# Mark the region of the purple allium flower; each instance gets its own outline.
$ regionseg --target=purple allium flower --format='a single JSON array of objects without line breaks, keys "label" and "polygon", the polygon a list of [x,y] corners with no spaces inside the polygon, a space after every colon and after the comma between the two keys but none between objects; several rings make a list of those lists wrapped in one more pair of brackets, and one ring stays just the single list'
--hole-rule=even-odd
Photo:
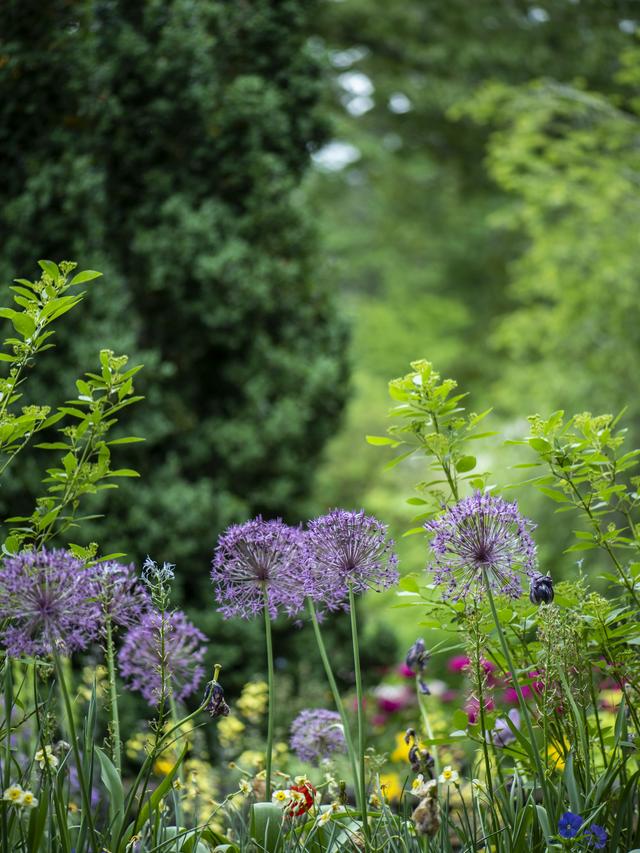
[{"label": "purple allium flower", "polygon": [[266,593],[270,617],[275,618],[281,609],[290,616],[298,613],[304,605],[303,570],[305,555],[302,548],[303,533],[298,529],[289,527],[280,520],[265,521],[260,516],[241,525],[231,526],[219,539],[212,564],[211,576],[216,589],[216,599],[220,605],[219,609],[225,618],[239,617],[248,619],[257,615],[264,610]]},{"label": "purple allium flower", "polygon": [[558,830],[559,834],[562,838],[569,839],[575,838],[582,826],[583,822],[581,816],[570,811],[566,811],[560,818],[558,824]]},{"label": "purple allium flower", "polygon": [[317,602],[323,603],[330,611],[346,607],[350,588],[356,593],[362,593],[370,589],[381,591],[394,585],[398,582],[397,557],[393,550],[393,540],[387,538],[387,527],[372,516],[365,515],[364,511],[355,512],[337,509],[309,523],[305,542],[308,558],[305,590],[307,595]]},{"label": "purple allium flower", "polygon": [[94,576],[100,590],[99,601],[104,615],[108,616],[113,623],[124,628],[129,628],[138,623],[145,611],[149,609],[151,602],[149,594],[136,575],[133,564],[126,566],[113,561],[99,563],[94,566]]},{"label": "purple allium flower", "polygon": [[585,833],[585,837],[588,847],[601,850],[606,848],[606,846],[608,839],[608,834],[604,828],[598,824],[592,823]]},{"label": "purple allium flower", "polygon": [[290,746],[300,760],[318,767],[321,761],[329,758],[335,753],[346,753],[346,745],[342,723],[339,713],[324,709],[307,709],[300,712],[292,724],[291,731]]},{"label": "purple allium flower", "polygon": [[0,637],[9,654],[13,656],[50,654],[55,647],[60,653],[67,654],[86,648],[99,632],[101,613],[97,598],[99,591],[92,574],[83,561],[65,549],[49,550],[43,549],[39,551],[26,551],[4,559],[0,567],[0,619],[9,622]]},{"label": "purple allium flower", "polygon": [[205,635],[188,621],[184,613],[180,611],[162,613],[152,609],[143,615],[139,623],[130,629],[125,636],[119,654],[120,675],[128,682],[130,689],[139,691],[150,704],[157,704],[162,698],[161,666],[162,662],[161,637],[164,626],[164,666],[167,684],[176,700],[182,700],[197,690],[202,680],[205,671],[201,663],[205,653],[203,643],[206,639]]},{"label": "purple allium flower", "polygon": [[480,596],[487,579],[492,590],[515,599],[522,594],[520,574],[534,575],[536,565],[536,547],[530,534],[533,524],[518,513],[517,503],[510,503],[498,497],[478,492],[446,510],[442,516],[426,523],[425,528],[433,535],[431,546],[435,559],[427,568],[433,572],[435,586],[446,585],[443,597],[458,601],[469,593]]}]

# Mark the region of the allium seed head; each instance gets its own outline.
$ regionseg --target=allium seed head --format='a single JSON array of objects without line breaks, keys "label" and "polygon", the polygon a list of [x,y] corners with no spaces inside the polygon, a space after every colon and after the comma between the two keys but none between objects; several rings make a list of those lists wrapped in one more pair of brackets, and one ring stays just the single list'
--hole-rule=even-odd
[{"label": "allium seed head", "polygon": [[530,533],[534,525],[518,513],[517,503],[510,503],[498,497],[478,492],[447,509],[442,516],[426,523],[425,528],[434,535],[430,544],[435,558],[427,568],[432,572],[435,586],[444,586],[443,597],[457,601],[469,595],[480,598],[488,582],[494,592],[516,599],[522,595],[521,574],[532,576],[536,569],[536,548]]},{"label": "allium seed head", "polygon": [[[150,704],[158,704],[162,697],[162,678],[161,673],[164,662],[165,690],[170,690],[176,700],[182,700],[197,690],[205,673],[202,663],[205,652],[205,635],[191,623],[181,611],[161,613],[151,609],[143,615],[139,623],[130,629],[125,636],[119,654],[120,673],[131,689],[139,691]],[[162,651],[164,635],[164,657]]]},{"label": "allium seed head", "polygon": [[299,529],[290,527],[279,520],[266,521],[258,517],[243,524],[232,526],[220,537],[213,560],[211,574],[221,612],[225,618],[239,617],[249,619],[264,611],[266,593],[269,613],[273,619],[281,610],[293,617],[304,606],[303,567],[305,556],[302,546],[303,534]]},{"label": "allium seed head", "polygon": [[292,723],[291,730],[290,746],[300,760],[316,766],[322,761],[328,759],[335,753],[346,753],[346,745],[343,727],[340,715],[336,712],[324,709],[308,709],[302,711]]},{"label": "allium seed head", "polygon": [[372,516],[365,515],[364,511],[355,512],[337,509],[309,523],[305,543],[307,553],[306,594],[329,610],[334,610],[347,607],[350,587],[356,593],[363,593],[370,589],[381,591],[389,588],[398,582],[397,564],[399,560],[393,550],[394,542],[387,537],[387,527]]},{"label": "allium seed head", "polygon": [[48,655],[55,649],[64,655],[83,649],[100,633],[101,611],[97,598],[99,591],[91,570],[86,568],[85,563],[67,550],[43,550],[37,551],[26,551],[4,559],[0,565],[0,621],[6,621],[7,625],[0,635],[2,643],[10,655]]}]

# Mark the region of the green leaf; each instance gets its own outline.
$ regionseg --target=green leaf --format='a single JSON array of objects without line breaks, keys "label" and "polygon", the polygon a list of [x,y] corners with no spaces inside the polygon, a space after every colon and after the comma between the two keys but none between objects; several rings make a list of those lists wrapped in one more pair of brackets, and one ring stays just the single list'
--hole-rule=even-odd
[{"label": "green leaf", "polygon": [[279,853],[284,849],[282,828],[283,824],[283,812],[277,805],[270,803],[256,803],[251,807],[250,824],[250,837],[255,841],[259,848],[266,853]]},{"label": "green leaf", "polygon": [[370,445],[379,446],[389,445],[392,446],[398,446],[399,442],[398,441],[388,437],[368,435],[366,435],[366,440]]},{"label": "green leaf", "polygon": [[101,272],[93,270],[85,270],[75,275],[70,281],[68,286],[72,286],[90,281],[102,276],[103,275]]},{"label": "green leaf", "polygon": [[139,477],[140,475],[138,472],[132,469],[120,469],[113,471],[109,472],[106,476],[113,477]]},{"label": "green leaf", "polygon": [[477,462],[476,457],[471,455],[467,455],[460,458],[456,463],[456,470],[460,473],[464,473],[473,470],[476,466]]},{"label": "green leaf", "polygon": [[109,793],[109,817],[112,834],[117,837],[120,831],[122,823],[124,819],[124,791],[122,782],[115,766],[101,748],[96,747],[95,750],[99,760],[102,781]]},{"label": "green leaf", "polygon": [[38,263],[42,270],[46,273],[56,282],[58,281],[60,274],[58,267],[55,263],[49,260],[39,260]]},{"label": "green leaf", "polygon": [[188,744],[185,745],[175,764],[156,788],[141,808],[134,826],[133,834],[137,834],[144,825],[151,815],[157,811],[159,804],[162,799],[170,789],[188,750]]}]

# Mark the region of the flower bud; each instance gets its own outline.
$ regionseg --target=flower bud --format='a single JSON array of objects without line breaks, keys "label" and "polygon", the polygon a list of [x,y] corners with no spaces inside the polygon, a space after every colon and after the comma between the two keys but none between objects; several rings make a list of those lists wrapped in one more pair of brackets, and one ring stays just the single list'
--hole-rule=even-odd
[{"label": "flower bud", "polygon": [[538,605],[543,603],[550,604],[554,598],[553,581],[550,576],[535,572],[531,578],[530,583],[530,590],[529,597],[531,602]]}]

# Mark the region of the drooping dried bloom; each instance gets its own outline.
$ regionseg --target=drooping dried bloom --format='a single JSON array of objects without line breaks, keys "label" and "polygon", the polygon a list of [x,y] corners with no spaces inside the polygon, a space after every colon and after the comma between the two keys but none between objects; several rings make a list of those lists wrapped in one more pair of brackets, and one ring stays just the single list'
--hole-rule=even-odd
[{"label": "drooping dried bloom", "polygon": [[549,604],[553,602],[554,596],[553,581],[551,577],[547,575],[545,576],[538,572],[534,572],[530,580],[530,588],[529,597],[531,602],[538,605],[542,603]]},{"label": "drooping dried bloom", "polygon": [[469,595],[481,597],[487,583],[494,592],[516,599],[522,595],[521,574],[532,576],[536,568],[536,548],[530,532],[534,524],[521,516],[515,503],[510,503],[498,497],[478,492],[473,496],[463,499],[449,509],[440,517],[425,524],[425,528],[434,535],[430,544],[435,558],[428,568],[433,574],[435,586],[444,586],[443,597],[457,601]]},{"label": "drooping dried bloom", "polygon": [[412,819],[418,834],[432,837],[436,835],[441,825],[440,808],[437,793],[437,785],[435,781],[430,781],[425,784],[421,784],[419,788],[420,794],[422,798],[412,814]]},{"label": "drooping dried bloom", "polygon": [[225,618],[239,617],[249,619],[263,612],[266,594],[269,613],[273,619],[281,610],[290,615],[296,615],[304,605],[303,572],[304,553],[302,549],[302,531],[290,527],[279,520],[264,521],[260,516],[241,525],[232,526],[220,537],[212,564],[211,576],[216,589],[216,599],[220,605],[219,609]]},{"label": "drooping dried bloom", "polygon": [[214,677],[213,681],[208,682],[205,689],[205,693],[206,709],[213,718],[224,716],[228,716],[230,712],[230,708],[226,702],[223,688]]},{"label": "drooping dried bloom", "polygon": [[387,527],[372,516],[365,515],[364,511],[355,512],[337,509],[324,516],[309,522],[305,543],[308,556],[306,582],[306,594],[332,611],[347,606],[350,587],[356,593],[363,593],[370,589],[382,592],[398,582],[397,557],[393,550],[394,542],[387,537]]},{"label": "drooping dried bloom", "polygon": [[[152,609],[144,614],[139,623],[130,629],[125,636],[119,654],[120,673],[131,689],[139,691],[150,704],[157,704],[162,698],[162,668],[165,674],[165,691],[171,691],[176,700],[182,700],[197,690],[205,673],[202,663],[205,652],[203,644],[206,639],[205,635],[188,621],[184,613],[180,611],[161,613]],[[164,655],[161,649],[164,644]]]},{"label": "drooping dried bloom", "polygon": [[317,766],[323,760],[329,759],[333,754],[346,752],[346,745],[343,727],[340,715],[336,712],[324,709],[306,709],[301,712],[292,723],[291,730],[290,746],[301,761]]},{"label": "drooping dried bloom", "polygon": [[100,590],[99,599],[103,615],[107,617],[116,625],[123,628],[131,627],[139,622],[144,612],[149,609],[151,602],[150,595],[137,577],[133,564],[126,566],[114,561],[107,561],[93,566],[94,576]]},{"label": "drooping dried bloom", "polygon": [[0,566],[0,621],[7,620],[7,626],[0,636],[3,645],[11,656],[50,654],[54,648],[63,655],[84,649],[98,634],[101,614],[97,599],[98,589],[91,572],[82,561],[67,550],[43,550],[29,551],[5,558]]}]

